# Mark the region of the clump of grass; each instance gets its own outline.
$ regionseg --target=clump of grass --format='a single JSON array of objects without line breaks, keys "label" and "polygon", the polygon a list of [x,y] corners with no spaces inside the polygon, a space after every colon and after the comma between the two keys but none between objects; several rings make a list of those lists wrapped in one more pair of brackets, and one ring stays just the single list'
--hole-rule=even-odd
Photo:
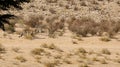
[{"label": "clump of grass", "polygon": [[45,50],[41,48],[36,48],[32,50],[31,53],[35,55],[42,55],[40,54],[45,53]]},{"label": "clump of grass", "polygon": [[101,53],[102,51],[102,53],[107,55],[111,55],[111,52],[107,49],[102,49]]},{"label": "clump of grass", "polygon": [[60,52],[63,52],[63,50],[62,50],[53,44],[48,45],[48,44],[45,43],[41,45],[42,47],[50,49],[54,49]]},{"label": "clump of grass", "polygon": [[15,59],[20,61],[21,62],[26,62],[27,60],[22,56],[19,56],[15,57]]},{"label": "clump of grass", "polygon": [[6,51],[4,46],[0,43],[0,53],[5,53]]},{"label": "clump of grass", "polygon": [[108,37],[101,37],[100,40],[106,42],[108,42],[112,40]]}]

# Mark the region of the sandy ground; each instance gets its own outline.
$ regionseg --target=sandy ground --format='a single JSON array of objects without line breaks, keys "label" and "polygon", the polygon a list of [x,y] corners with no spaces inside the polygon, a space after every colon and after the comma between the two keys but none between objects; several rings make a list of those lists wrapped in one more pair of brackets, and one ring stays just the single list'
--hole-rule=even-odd
[{"label": "sandy ground", "polygon": [[[5,53],[0,53],[0,67],[88,67],[120,67],[120,41],[116,40],[117,39],[112,39],[112,40],[108,42],[100,41],[100,37],[95,37],[97,36],[91,37],[85,37],[81,39],[84,41],[80,41],[71,37],[71,34],[65,34],[64,36],[55,38],[49,38],[43,35],[38,37],[37,39],[31,40],[26,39],[22,38],[18,38],[18,36],[16,35],[8,34],[10,35],[5,37],[1,36],[0,37],[0,43],[4,46],[5,50]],[[105,50],[106,52],[102,51]],[[41,51],[39,50],[40,48],[41,50]],[[118,37],[119,39],[119,36]]]}]

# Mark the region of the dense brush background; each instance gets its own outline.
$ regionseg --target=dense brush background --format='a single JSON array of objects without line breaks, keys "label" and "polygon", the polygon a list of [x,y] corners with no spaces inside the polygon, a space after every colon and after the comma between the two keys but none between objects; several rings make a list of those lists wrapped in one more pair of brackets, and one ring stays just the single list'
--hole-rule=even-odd
[{"label": "dense brush background", "polygon": [[[6,11],[1,11],[1,13],[8,14],[13,14],[19,18],[13,19],[15,20],[10,20],[11,26],[5,25],[6,30],[14,32],[16,32],[20,31],[15,28],[21,28],[21,27],[25,29],[26,27],[28,31],[28,29],[33,28],[37,29],[37,32],[46,32],[48,31],[49,36],[51,37],[55,36],[53,34],[60,29],[64,30],[65,24],[66,22],[68,25],[69,30],[70,30],[75,33],[83,36],[87,36],[87,34],[96,35],[101,35],[104,33],[102,32],[107,32],[108,36],[111,37],[116,33],[119,32],[120,26],[120,1],[118,0],[34,0],[28,3],[24,3],[22,4],[21,5],[23,9],[22,10],[14,9],[16,8],[11,8]],[[45,31],[46,28],[47,31]],[[44,28],[44,31],[43,30]]]}]

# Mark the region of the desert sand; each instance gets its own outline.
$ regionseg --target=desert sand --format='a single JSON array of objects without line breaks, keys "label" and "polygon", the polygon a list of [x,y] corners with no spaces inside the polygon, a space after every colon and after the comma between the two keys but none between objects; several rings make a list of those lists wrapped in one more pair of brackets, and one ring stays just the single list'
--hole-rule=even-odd
[{"label": "desert sand", "polygon": [[[41,35],[39,34],[36,39],[32,40],[30,40],[23,38],[19,38],[18,35],[13,34],[9,34],[6,36],[5,37],[1,36],[0,39],[0,43],[3,45],[0,48],[4,48],[6,50],[2,50],[6,52],[3,53],[1,49],[0,58],[0,67],[120,67],[120,41],[115,39],[110,40],[112,41],[106,42],[102,41],[101,42],[100,37],[96,36],[90,37],[82,37],[82,40],[79,40],[72,38],[72,34],[67,32],[63,36],[55,38],[50,38],[44,35]],[[118,35],[117,36],[119,39],[120,37],[119,35]]]}]

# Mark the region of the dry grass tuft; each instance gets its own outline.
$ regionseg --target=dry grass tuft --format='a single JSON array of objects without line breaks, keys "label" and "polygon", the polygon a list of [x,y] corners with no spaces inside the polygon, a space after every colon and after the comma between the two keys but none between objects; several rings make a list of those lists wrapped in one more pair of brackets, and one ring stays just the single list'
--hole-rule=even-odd
[{"label": "dry grass tuft", "polygon": [[21,62],[26,62],[27,60],[22,56],[19,56],[15,57],[15,59],[20,61]]},{"label": "dry grass tuft", "polygon": [[40,54],[45,53],[45,50],[41,48],[36,48],[32,50],[31,53],[35,55],[42,55]]}]

